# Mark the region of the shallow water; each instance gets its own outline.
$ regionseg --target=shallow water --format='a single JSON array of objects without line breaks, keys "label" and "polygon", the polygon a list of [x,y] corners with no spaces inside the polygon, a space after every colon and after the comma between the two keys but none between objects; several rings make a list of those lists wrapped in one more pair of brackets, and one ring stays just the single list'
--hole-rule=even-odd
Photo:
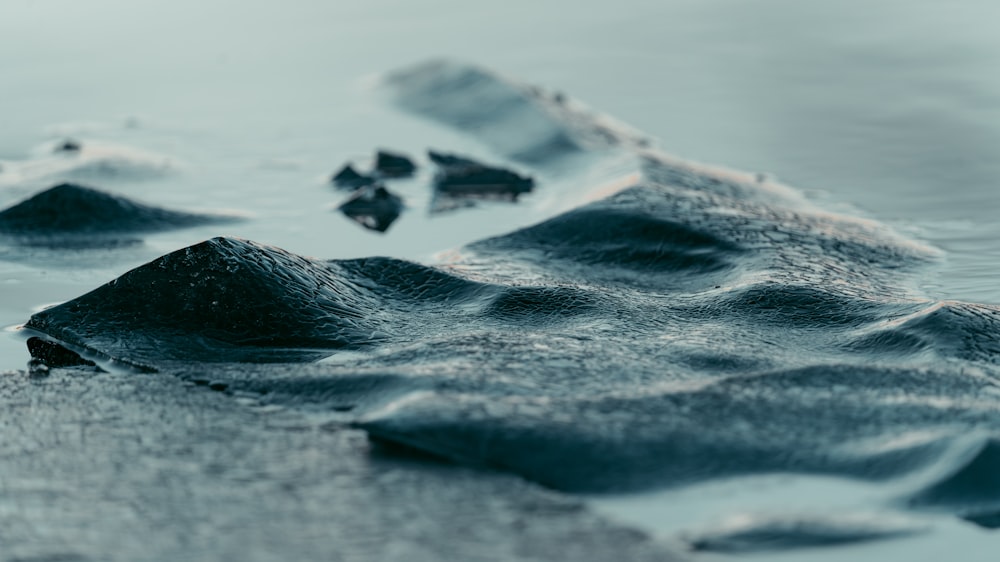
[{"label": "shallow water", "polygon": [[[3,21],[3,99],[16,100],[18,111],[6,114],[0,157],[22,157],[37,142],[66,135],[127,139],[130,144],[176,156],[191,165],[191,172],[172,180],[168,194],[152,187],[154,200],[212,206],[215,201],[183,197],[192,191],[231,206],[228,194],[260,191],[253,206],[276,204],[266,198],[275,184],[301,186],[302,196],[347,157],[360,156],[378,144],[419,151],[428,145],[461,146],[454,137],[382,110],[358,84],[361,77],[431,57],[455,53],[530,82],[563,90],[659,138],[670,151],[696,160],[773,173],[789,183],[910,228],[948,251],[951,272],[926,283],[944,285],[939,294],[983,302],[1000,302],[989,281],[988,259],[995,206],[1000,84],[993,71],[1000,49],[991,25],[999,9],[987,1],[962,1],[945,8],[934,2],[847,2],[821,6],[774,0],[748,7],[738,2],[642,2],[575,10],[567,3],[511,3],[486,9],[441,1],[414,7],[402,2],[299,2],[293,9],[275,2],[174,3],[169,7],[103,0],[82,4],[64,1],[20,5]],[[329,257],[378,253],[413,256],[420,250],[396,247],[414,239],[411,233],[379,239],[365,236],[331,248],[273,242],[293,250]],[[424,253],[464,243],[439,235]],[[120,131],[129,116],[139,129]],[[421,227],[421,239],[435,235]]]},{"label": "shallow water", "polygon": [[[19,100],[0,135],[0,204],[8,205],[59,179],[76,179],[115,193],[173,209],[241,212],[251,218],[241,223],[149,235],[141,245],[80,254],[7,247],[0,268],[4,284],[0,324],[17,326],[44,305],[72,299],[155,257],[219,234],[239,236],[326,260],[383,255],[426,262],[458,260],[446,251],[540,221],[627,185],[636,171],[628,161],[584,157],[546,169],[519,163],[478,135],[466,135],[393,109],[384,91],[375,91],[372,75],[440,54],[460,56],[585,101],[655,137],[668,151],[741,169],[774,173],[823,209],[872,217],[945,252],[917,250],[928,262],[914,275],[873,279],[869,291],[886,300],[931,297],[1000,304],[994,283],[997,193],[996,189],[1000,84],[994,70],[1000,47],[991,26],[999,10],[986,2],[963,2],[946,8],[931,2],[841,3],[822,7],[791,2],[655,2],[573,9],[575,5],[510,3],[487,10],[446,1],[431,5],[300,2],[292,9],[277,3],[183,3],[155,7],[108,0],[81,5],[69,2],[26,3],[0,23],[3,99]],[[417,179],[393,183],[410,207],[384,236],[364,230],[332,210],[343,196],[326,184],[327,176],[349,158],[364,164],[377,145],[419,154],[427,147],[453,150],[532,172],[540,187],[517,204],[491,203],[448,214],[430,215],[427,162]],[[669,535],[760,506],[753,497],[714,508],[693,490],[682,502],[706,514],[682,528],[658,510],[667,500],[651,495],[632,505],[600,500],[614,515]],[[851,546],[852,555],[916,560],[941,545],[974,544],[984,533],[934,515],[918,515],[918,528],[928,517],[934,532],[910,539]],[[69,136],[94,146],[120,155],[119,145],[148,152],[146,161],[128,152],[129,167],[66,169],[66,158],[48,156],[49,143]],[[712,340],[711,323],[696,331],[679,363],[695,372],[705,369],[704,345]],[[990,427],[993,408],[956,391],[948,394],[975,427]],[[23,341],[12,334],[0,343],[3,368],[22,368],[28,358]],[[732,344],[728,369],[756,370],[753,338]],[[919,335],[935,334],[950,321],[932,313],[903,327]],[[812,511],[821,508],[838,485],[819,485],[804,494]],[[651,387],[653,402],[637,400],[652,412],[675,391]],[[463,404],[440,410],[444,425],[469,413]],[[567,403],[553,409],[590,417],[593,405]],[[497,266],[466,264],[466,272],[499,274]],[[727,301],[741,307],[767,294],[759,292]],[[559,489],[547,474],[513,470]],[[585,329],[610,335],[617,326],[595,323]],[[906,419],[918,401],[888,411]],[[886,396],[863,385],[855,391],[881,401]],[[490,314],[517,314],[518,308],[493,307]],[[784,368],[807,358],[792,355],[779,361]],[[292,402],[310,391],[291,384]],[[896,509],[872,501],[859,503],[867,509]],[[484,419],[506,419],[502,405]],[[670,341],[671,349],[684,350],[684,341]],[[574,351],[566,361],[585,360]]]}]

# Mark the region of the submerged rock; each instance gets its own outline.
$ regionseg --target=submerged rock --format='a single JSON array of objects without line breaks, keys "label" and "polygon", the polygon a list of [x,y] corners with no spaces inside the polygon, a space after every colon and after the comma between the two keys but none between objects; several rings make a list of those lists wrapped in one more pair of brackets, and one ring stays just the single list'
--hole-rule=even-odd
[{"label": "submerged rock", "polygon": [[11,236],[21,243],[73,247],[120,245],[123,236],[141,233],[177,229],[237,220],[234,216],[200,214],[168,210],[134,202],[125,198],[71,183],[62,183],[35,195],[0,212],[0,234]]},{"label": "submerged rock", "polygon": [[346,189],[354,189],[365,186],[372,185],[376,180],[370,176],[361,174],[355,170],[351,164],[345,164],[339,171],[332,176],[331,182],[338,187]]},{"label": "submerged rock", "polygon": [[403,199],[383,186],[379,185],[362,187],[353,193],[350,198],[338,207],[342,213],[366,228],[380,232],[385,232],[395,221],[400,215],[404,207]]},{"label": "submerged rock", "polygon": [[380,150],[376,154],[374,172],[383,178],[399,178],[412,176],[418,167],[407,155]]}]

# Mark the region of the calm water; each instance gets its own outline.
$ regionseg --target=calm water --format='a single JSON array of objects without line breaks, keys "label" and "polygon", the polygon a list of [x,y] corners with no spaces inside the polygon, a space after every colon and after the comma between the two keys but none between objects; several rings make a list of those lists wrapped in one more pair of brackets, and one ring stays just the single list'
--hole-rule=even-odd
[{"label": "calm water", "polygon": [[[578,3],[513,1],[489,6],[458,2],[202,2],[70,1],[9,1],[0,20],[0,96],[8,105],[0,126],[0,161],[19,162],[37,156],[46,143],[66,137],[127,146],[174,158],[174,170],[163,178],[103,180],[94,185],[148,202],[186,209],[233,209],[257,217],[225,232],[323,258],[387,255],[428,261],[449,248],[535,222],[579,202],[581,188],[541,174],[539,192],[517,206],[496,205],[444,216],[428,216],[423,177],[398,187],[411,207],[385,236],[367,232],[330,210],[342,197],[324,185],[327,175],[347,159],[362,161],[376,145],[417,153],[427,147],[458,148],[489,159],[497,156],[455,134],[390,109],[371,89],[371,76],[433,56],[458,56],[530,82],[564,91],[657,137],[668,151],[696,160],[774,174],[829,208],[874,217],[946,251],[941,268],[921,281],[931,296],[1000,304],[993,273],[1000,267],[1000,227],[992,215],[1000,206],[1000,37],[995,33],[1000,7],[993,2],[849,1],[825,4],[787,0],[630,2],[581,7]],[[37,263],[30,257],[0,262],[0,326],[16,326],[41,306],[72,298],[151,258],[220,232],[209,228],[159,235],[122,255],[88,255],[86,269],[73,260]],[[864,552],[876,558],[932,553],[985,538],[957,525],[905,546],[880,545]],[[654,528],[673,529],[676,525],[644,498],[607,504],[612,513]],[[22,342],[11,336],[0,341],[0,368],[20,368],[28,358]],[[13,203],[49,181],[5,182],[0,171],[0,204]],[[806,484],[803,493],[821,503],[836,495],[836,487]],[[754,497],[705,508],[707,514],[763,501]],[[670,497],[698,506],[700,499]],[[598,169],[595,186],[608,175]]]},{"label": "calm water", "polygon": [[[570,2],[509,2],[491,7],[453,2],[262,2],[160,3],[101,0],[86,2],[10,2],[0,25],[0,95],[8,104],[0,137],[0,157],[19,158],[38,142],[69,132],[84,138],[121,138],[129,144],[162,151],[192,163],[183,176],[144,191],[147,200],[206,205],[216,193],[306,189],[346,159],[379,144],[418,149],[432,143],[434,133],[406,118],[387,114],[358,85],[362,77],[435,55],[461,56],[529,81],[565,91],[660,138],[667,150],[697,160],[768,172],[815,195],[854,205],[874,216],[910,229],[948,251],[948,272],[926,282],[940,294],[984,302],[1000,302],[990,280],[995,258],[997,191],[994,186],[1000,167],[1000,43],[994,27],[1000,8],[986,0],[949,3],[902,1],[815,3],[774,0],[753,3],[683,1],[598,4],[582,10]],[[376,240],[357,231],[348,243],[318,247],[292,243],[293,248],[331,256],[374,251],[410,255],[411,232]],[[449,248],[464,237],[450,227],[427,247]],[[130,115],[142,126],[126,133],[115,130]],[[287,197],[287,212],[294,212],[295,197]]]}]

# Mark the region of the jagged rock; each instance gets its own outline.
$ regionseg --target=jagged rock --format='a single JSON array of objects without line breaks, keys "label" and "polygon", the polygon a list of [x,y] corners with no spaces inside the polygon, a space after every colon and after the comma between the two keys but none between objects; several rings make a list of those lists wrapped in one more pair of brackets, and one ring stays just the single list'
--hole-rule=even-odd
[{"label": "jagged rock", "polygon": [[380,177],[387,178],[395,178],[408,177],[414,174],[417,168],[413,161],[408,157],[402,154],[380,150],[376,152],[375,171]]},{"label": "jagged rock", "polygon": [[332,176],[331,182],[338,187],[346,189],[355,189],[373,184],[376,181],[370,176],[362,174],[356,171],[351,164],[345,164],[337,173]]},{"label": "jagged rock", "polygon": [[400,215],[404,207],[403,199],[380,185],[373,185],[360,188],[352,194],[350,198],[338,207],[342,213],[366,228],[380,232],[385,232]]}]

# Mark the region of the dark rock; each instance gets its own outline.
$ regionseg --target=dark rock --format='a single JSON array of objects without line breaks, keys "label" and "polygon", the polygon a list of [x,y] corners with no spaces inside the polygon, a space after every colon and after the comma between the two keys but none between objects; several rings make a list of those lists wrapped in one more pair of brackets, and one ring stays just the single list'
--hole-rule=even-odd
[{"label": "dark rock", "polygon": [[459,172],[448,172],[437,177],[435,181],[435,186],[438,191],[452,196],[504,196],[516,200],[520,194],[532,192],[534,185],[533,179],[529,177],[523,177],[515,173],[501,169],[484,167],[476,169],[466,169]]},{"label": "dark rock", "polygon": [[848,515],[844,516],[831,515],[817,516],[796,515],[788,518],[763,516],[745,517],[686,539],[693,550],[735,554],[742,554],[851,544],[911,536],[927,531],[926,527],[915,521],[887,516]]},{"label": "dark rock", "polygon": [[366,228],[380,232],[385,232],[400,215],[404,207],[403,199],[380,185],[375,185],[361,188],[354,192],[347,201],[340,205],[339,209],[342,213]]},{"label": "dark rock", "polygon": [[75,153],[79,152],[82,148],[82,144],[79,142],[72,139],[67,139],[54,148],[54,152],[59,153]]},{"label": "dark rock", "polygon": [[415,172],[417,167],[411,159],[405,155],[380,150],[376,152],[375,171],[380,177],[387,178],[399,178],[412,176]]},{"label": "dark rock", "polygon": [[962,516],[962,519],[986,529],[1000,529],[1000,512],[988,512],[986,513],[976,513]]},{"label": "dark rock", "polygon": [[428,150],[428,158],[434,163],[440,167],[444,168],[481,167],[482,164],[474,160],[464,157],[452,154],[448,154],[437,152],[433,150]]},{"label": "dark rock", "polygon": [[33,359],[51,368],[84,366],[91,367],[96,367],[95,363],[83,358],[78,354],[56,343],[44,340],[38,337],[31,337],[26,341],[28,350]]},{"label": "dark rock", "polygon": [[465,157],[428,151],[429,158],[440,167],[434,181],[435,190],[439,193],[454,197],[500,197],[515,200],[520,194],[531,192],[534,186],[534,180],[505,169],[486,165]]},{"label": "dark rock", "polygon": [[137,268],[80,297],[34,314],[24,327],[142,369],[153,369],[154,360],[291,362],[317,360],[330,354],[334,349],[363,347],[372,341],[380,323],[379,314],[369,293],[355,285],[336,268],[273,248],[234,238],[215,238],[166,255]]},{"label": "dark rock", "polygon": [[336,174],[331,177],[331,182],[338,187],[346,189],[354,189],[366,186],[371,185],[376,181],[370,176],[361,174],[355,170],[351,164],[345,164]]},{"label": "dark rock", "polygon": [[233,217],[197,214],[167,210],[134,202],[127,199],[75,184],[63,183],[46,190],[0,212],[0,233],[26,238],[47,238],[71,235],[95,236],[167,230],[233,220]]}]

